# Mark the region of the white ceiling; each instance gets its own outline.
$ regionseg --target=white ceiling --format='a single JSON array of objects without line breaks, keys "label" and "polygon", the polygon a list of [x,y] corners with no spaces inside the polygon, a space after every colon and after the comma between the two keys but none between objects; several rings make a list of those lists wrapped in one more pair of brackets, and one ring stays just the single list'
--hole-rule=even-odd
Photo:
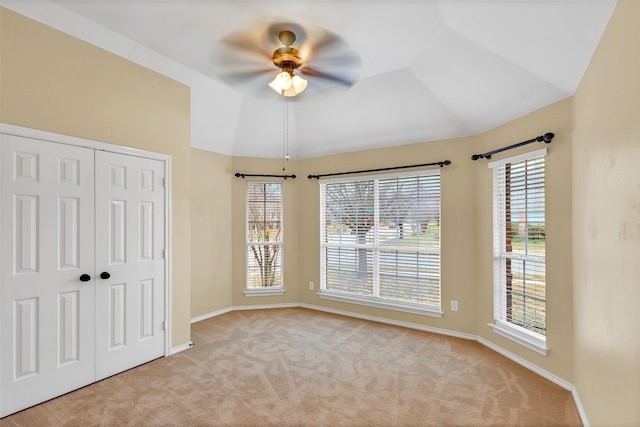
[{"label": "white ceiling", "polygon": [[[309,79],[309,89],[289,103],[289,154],[295,159],[335,153],[475,135],[573,94],[577,87],[613,10],[616,0],[378,0],[308,0],[286,1],[233,0],[54,0],[3,0],[1,4],[192,86],[192,146],[234,156],[282,157],[284,99],[275,93],[259,96],[243,87],[229,86],[218,75],[225,65],[219,62],[220,40],[234,32],[250,30],[263,21],[288,21],[323,28],[341,37],[361,59],[357,82],[348,89]],[[263,75],[265,86],[272,76]]]}]

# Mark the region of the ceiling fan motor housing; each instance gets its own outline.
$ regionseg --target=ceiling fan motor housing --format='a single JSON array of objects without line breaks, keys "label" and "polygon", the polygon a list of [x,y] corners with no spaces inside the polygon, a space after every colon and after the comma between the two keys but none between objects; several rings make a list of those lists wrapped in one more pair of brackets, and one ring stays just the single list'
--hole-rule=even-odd
[{"label": "ceiling fan motor housing", "polygon": [[283,47],[274,51],[273,56],[273,63],[279,68],[289,71],[293,70],[299,67],[303,64],[303,60],[301,58],[297,49],[290,47]]}]

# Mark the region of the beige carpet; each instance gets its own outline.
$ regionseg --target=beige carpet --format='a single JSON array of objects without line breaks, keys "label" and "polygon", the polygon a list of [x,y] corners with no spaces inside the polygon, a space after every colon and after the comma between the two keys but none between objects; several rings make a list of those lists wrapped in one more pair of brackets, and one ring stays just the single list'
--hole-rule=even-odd
[{"label": "beige carpet", "polygon": [[302,309],[273,309],[229,313],[192,325],[195,347],[171,357],[157,360],[3,419],[0,426],[45,426],[144,425],[167,426],[242,425],[343,426],[430,425],[571,426],[580,425],[580,419],[570,393],[475,342]]}]

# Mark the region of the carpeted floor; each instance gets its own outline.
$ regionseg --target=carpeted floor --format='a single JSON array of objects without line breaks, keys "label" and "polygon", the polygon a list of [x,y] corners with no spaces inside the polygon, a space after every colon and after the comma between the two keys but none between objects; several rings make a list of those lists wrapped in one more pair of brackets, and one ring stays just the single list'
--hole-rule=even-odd
[{"label": "carpeted floor", "polygon": [[569,392],[475,342],[298,308],[232,312],[191,325],[195,347],[168,358],[162,358],[3,419],[0,426],[72,426],[123,425],[184,426],[229,425],[352,426],[425,425],[574,426],[581,425],[578,413]]}]

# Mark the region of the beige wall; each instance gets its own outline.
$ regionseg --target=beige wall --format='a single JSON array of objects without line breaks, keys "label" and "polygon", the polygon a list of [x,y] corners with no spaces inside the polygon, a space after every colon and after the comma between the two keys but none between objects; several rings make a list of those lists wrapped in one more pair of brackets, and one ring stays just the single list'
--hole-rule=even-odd
[{"label": "beige wall", "polygon": [[191,149],[191,222],[193,232],[191,238],[191,318],[197,317],[228,308],[232,305],[231,269],[232,259],[230,248],[232,244],[231,227],[232,220],[231,201],[232,176],[231,171],[231,157],[197,149]]},{"label": "beige wall", "polygon": [[[232,177],[232,254],[233,260],[232,300],[235,307],[268,304],[304,303],[403,321],[470,334],[476,334],[475,254],[474,195],[474,172],[470,159],[473,139],[459,139],[337,155],[287,162],[286,172],[282,172],[282,160],[234,157],[232,174],[236,172],[262,174],[295,174],[298,178],[285,180],[284,245],[285,282],[286,294],[282,296],[260,297],[247,297],[243,294],[246,279],[245,210],[245,179]],[[320,280],[319,261],[319,186],[317,180],[310,180],[306,177],[311,174],[432,162],[449,159],[453,164],[442,169],[442,258],[443,318],[437,318],[322,300],[317,295]],[[449,310],[449,300],[459,300],[460,311],[454,313]],[[316,288],[310,291],[307,284],[312,280]]]},{"label": "beige wall", "polygon": [[[245,180],[233,178],[233,306],[298,302],[371,315],[466,333],[475,334],[476,304],[474,269],[475,265],[474,186],[474,174],[469,158],[472,153],[472,139],[459,139],[359,152],[288,162],[285,173],[298,175],[296,180],[285,180],[285,249],[284,253],[286,294],[281,297],[244,297],[245,284]],[[313,174],[431,162],[449,159],[453,164],[442,169],[442,279],[444,315],[442,319],[323,300],[317,296],[320,281],[319,260],[319,186],[317,180],[308,180],[307,175]],[[282,173],[282,160],[246,158],[233,158],[233,172],[278,174]],[[449,300],[459,300],[460,311],[455,313],[449,311]],[[310,291],[307,284],[312,280],[316,289]]]},{"label": "beige wall", "polygon": [[591,426],[640,426],[640,245],[640,25],[640,2],[619,1],[575,96],[575,126],[573,144],[573,204],[574,290],[573,304],[575,316],[574,332],[575,382]]},{"label": "beige wall", "polygon": [[[458,139],[437,142],[433,142],[308,159],[299,161],[299,234],[300,269],[301,301],[310,304],[444,329],[465,333],[475,334],[476,305],[475,270],[475,245],[473,169],[469,158],[473,150],[472,139]],[[307,175],[435,162],[451,159],[452,164],[441,169],[441,206],[442,230],[441,254],[443,317],[439,318],[380,309],[320,299],[317,295],[320,280],[319,191],[318,180],[308,180]],[[459,311],[452,313],[449,309],[449,300],[459,300]],[[314,281],[317,287],[312,291],[308,289],[308,281]]]},{"label": "beige wall", "polygon": [[189,173],[190,149],[190,88],[119,57],[17,14],[4,8],[0,8],[0,121],[6,123],[115,144],[169,154],[172,156],[172,233],[172,272],[173,294],[172,299],[172,346],[184,344],[190,340],[190,179]]}]

